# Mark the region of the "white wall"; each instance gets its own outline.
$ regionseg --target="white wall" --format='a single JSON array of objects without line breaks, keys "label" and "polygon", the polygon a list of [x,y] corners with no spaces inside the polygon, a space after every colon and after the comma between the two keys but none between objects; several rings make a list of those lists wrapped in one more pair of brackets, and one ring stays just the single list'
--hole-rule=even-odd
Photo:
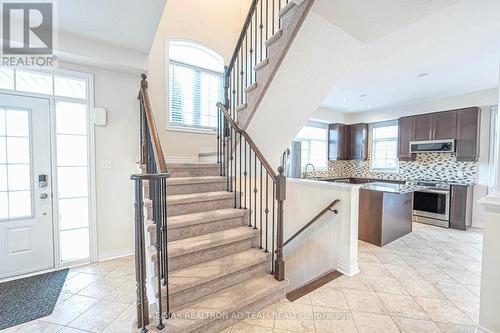
[{"label": "white wall", "polygon": [[424,113],[428,113],[474,106],[496,105],[498,102],[498,89],[490,89],[456,96],[443,97],[443,98],[406,103],[401,105],[395,105],[387,108],[370,110],[372,111],[347,114],[350,123],[355,123],[364,122],[369,123],[395,119],[404,116],[414,115]]},{"label": "white wall", "polygon": [[[280,156],[301,128],[317,109],[336,83],[352,66],[356,62],[355,55],[364,45],[320,16],[315,10],[316,2],[306,18],[288,52],[269,87],[249,125],[247,131],[253,139],[271,165],[275,167],[279,165]],[[280,131],[275,131],[278,123]]]},{"label": "white wall", "polygon": [[167,62],[168,52],[168,41],[174,39],[185,39],[200,43],[223,56],[227,64],[231,57],[239,35],[248,6],[248,0],[168,0],[164,13],[157,31],[149,57],[149,69],[148,78],[152,103],[163,146],[167,157],[198,157],[200,147],[216,147],[215,135],[174,131],[166,129],[169,111],[168,104],[169,98],[167,78],[169,77]]},{"label": "white wall", "polygon": [[[135,161],[138,155],[139,137],[139,120],[137,98],[139,87],[139,81],[136,75],[105,70],[104,69],[60,63],[59,67],[66,69],[93,74],[94,81],[95,106],[107,108],[107,127],[95,127],[95,163],[96,181],[97,243],[99,259],[130,253],[131,254],[134,246],[133,183],[129,179],[130,175],[139,172]],[[112,169],[100,169],[100,160],[112,160]]]},{"label": "white wall", "polygon": [[302,286],[314,279],[333,270],[337,270],[347,275],[351,276],[359,272],[357,257],[358,245],[358,224],[359,186],[312,181],[297,179],[287,179],[287,196],[284,207],[284,239],[286,240],[299,230],[315,216],[336,199],[340,199],[340,203],[336,208],[339,212],[338,216],[329,212],[312,226],[285,247],[284,254],[286,278],[290,280],[289,291]]}]

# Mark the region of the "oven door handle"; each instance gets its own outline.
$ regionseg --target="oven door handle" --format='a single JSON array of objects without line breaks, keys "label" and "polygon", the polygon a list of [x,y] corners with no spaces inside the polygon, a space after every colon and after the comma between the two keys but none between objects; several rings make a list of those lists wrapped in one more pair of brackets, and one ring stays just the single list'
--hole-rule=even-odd
[{"label": "oven door handle", "polygon": [[423,190],[419,190],[415,192],[420,192],[433,193],[449,195],[450,193],[450,191],[444,190],[437,190],[429,189],[425,189]]}]

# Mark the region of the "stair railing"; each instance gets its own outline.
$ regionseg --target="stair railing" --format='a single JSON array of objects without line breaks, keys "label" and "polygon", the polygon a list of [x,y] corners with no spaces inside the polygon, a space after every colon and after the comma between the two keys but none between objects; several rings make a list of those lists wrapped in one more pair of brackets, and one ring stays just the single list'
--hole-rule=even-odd
[{"label": "stair railing", "polygon": [[233,206],[238,209],[248,209],[249,213],[248,220],[248,227],[258,230],[259,234],[258,241],[259,248],[265,252],[271,252],[271,272],[277,280],[282,281],[284,277],[283,240],[283,207],[286,196],[286,179],[283,166],[279,166],[277,174],[273,169],[248,134],[238,126],[224,104],[218,102],[217,141],[218,162],[220,167],[220,175],[226,177],[226,183],[227,191],[234,193]]},{"label": "stair railing", "polygon": [[[166,197],[168,172],[156,125],[148,92],[148,86],[146,74],[142,74],[141,85],[138,98],[140,106],[140,147],[141,165],[145,166],[145,173],[132,175],[131,178],[135,184],[135,261],[137,300],[137,325],[141,332],[148,332],[146,327],[149,323],[149,303],[147,295],[146,266],[146,250],[145,223],[146,216],[150,217],[156,228],[156,239],[152,240],[156,250],[156,278],[157,287],[159,319],[158,329],[164,329],[163,318],[168,319],[170,315],[168,279],[167,217],[167,208]],[[145,197],[151,200],[151,214],[145,214],[144,199]],[[162,299],[162,288],[166,289],[166,309],[163,308]],[[144,185],[148,185],[148,192],[144,193]]]},{"label": "stair railing", "polygon": [[266,41],[281,29],[281,19],[279,12],[288,4],[290,0],[253,0],[229,64],[226,68],[225,73],[225,103],[230,113],[231,118],[236,119],[236,108],[241,105],[247,103],[247,96],[245,88],[255,83],[257,78],[255,66],[263,62],[267,57],[267,50]]}]

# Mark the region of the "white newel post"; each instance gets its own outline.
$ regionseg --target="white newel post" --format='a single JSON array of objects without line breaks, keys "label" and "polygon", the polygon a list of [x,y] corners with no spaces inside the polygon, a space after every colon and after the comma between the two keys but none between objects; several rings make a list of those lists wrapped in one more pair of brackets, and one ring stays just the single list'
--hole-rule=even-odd
[{"label": "white newel post", "polygon": [[[483,258],[482,265],[481,281],[480,314],[478,331],[488,332],[500,332],[500,238],[500,135],[498,130],[497,130],[495,158],[495,187],[494,192],[478,201],[484,205],[486,211],[484,225]],[[497,117],[497,128],[500,129],[500,117]]]}]

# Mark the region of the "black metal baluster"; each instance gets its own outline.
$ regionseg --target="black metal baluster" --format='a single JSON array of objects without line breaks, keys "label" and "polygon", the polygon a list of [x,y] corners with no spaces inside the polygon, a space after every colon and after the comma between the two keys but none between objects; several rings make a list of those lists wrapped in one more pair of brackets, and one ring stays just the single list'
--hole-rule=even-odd
[{"label": "black metal baluster", "polygon": [[[275,0],[272,0],[272,32],[274,35],[275,31]],[[279,1],[281,0],[277,0]]]},{"label": "black metal baluster", "polygon": [[168,209],[166,200],[167,196],[167,181],[165,177],[161,182],[161,186],[163,190],[161,198],[163,205],[163,221],[161,230],[162,232],[162,241],[163,239],[162,248],[162,252],[164,253],[163,257],[164,263],[163,261],[164,274],[163,283],[166,288],[166,319],[170,318],[169,282],[169,276],[168,253],[168,233],[167,229],[168,213]]},{"label": "black metal baluster", "polygon": [[237,148],[237,133],[235,128],[234,130],[234,192],[234,208],[237,208],[237,180],[237,169],[238,163],[237,159],[238,155]]},{"label": "black metal baluster", "polygon": [[[278,0],[279,5],[278,9],[278,13],[280,12],[282,8],[281,4],[281,0]],[[280,18],[278,14],[278,17],[279,29],[281,29],[281,16]]]},{"label": "black metal baluster", "polygon": [[266,253],[269,252],[268,249],[268,237],[269,233],[268,226],[268,220],[269,208],[268,206],[269,202],[268,195],[269,187],[268,189],[269,174],[267,170],[266,172],[266,190],[265,199],[266,203],[265,214],[265,223],[266,227],[265,242],[265,251]]},{"label": "black metal baluster", "polygon": [[157,270],[158,296],[159,320],[158,329],[161,330],[165,327],[163,323],[163,312],[161,291],[162,287],[162,276],[166,276],[163,266],[163,256],[166,254],[162,252],[162,244],[161,240],[162,234],[163,214],[162,210],[161,201],[162,192],[160,187],[160,183],[159,179],[153,179],[149,182],[154,184],[155,194],[153,201],[155,212],[156,217],[155,221],[156,227],[156,244],[155,244],[157,256]]},{"label": "black metal baluster", "polygon": [[252,222],[252,212],[253,214],[252,207],[252,188],[251,190],[252,184],[252,149],[250,145],[249,152],[249,192],[248,190],[249,196],[248,194],[249,202],[249,207],[248,205],[249,211],[249,227],[252,227],[251,220]]},{"label": "black metal baluster", "polygon": [[242,187],[243,183],[242,170],[242,160],[243,162],[242,155],[242,136],[240,132],[239,139],[239,183],[239,209],[242,209]]},{"label": "black metal baluster", "polygon": [[255,152],[254,157],[255,157],[254,162],[255,177],[254,178],[254,229],[257,229],[257,191],[258,193],[257,186],[257,155]]},{"label": "black metal baluster", "polygon": [[263,165],[261,160],[260,162],[260,205],[259,209],[260,213],[260,218],[259,243],[259,249],[263,249],[262,243],[263,241]]},{"label": "black metal baluster", "polygon": [[[255,64],[256,66],[259,62],[258,61],[258,16],[256,12],[254,12],[255,22],[255,39],[254,37],[255,43],[255,48],[254,50]],[[255,70],[255,81],[257,81],[257,73]]]},{"label": "black metal baluster", "polygon": [[261,46],[260,51],[260,61],[263,61],[263,51],[265,43],[265,42],[263,39],[263,27],[264,29],[263,20],[263,1],[265,0],[261,0],[260,3],[260,42]]},{"label": "black metal baluster", "polygon": [[233,145],[232,126],[229,131],[229,138],[230,144],[228,149],[229,149],[230,162],[229,171],[229,184],[230,192],[233,192],[233,168]]},{"label": "black metal baluster", "polygon": [[[273,214],[272,217],[272,244],[271,248],[272,256],[272,263],[274,263],[275,252],[275,216],[276,188],[276,184],[273,179],[273,188],[272,207]],[[272,266],[272,275],[274,272],[274,264]]]},{"label": "black metal baluster", "polygon": [[247,209],[247,142],[245,138],[244,151],[244,174],[243,172],[244,178],[244,194],[245,192],[244,201],[244,209]]}]

